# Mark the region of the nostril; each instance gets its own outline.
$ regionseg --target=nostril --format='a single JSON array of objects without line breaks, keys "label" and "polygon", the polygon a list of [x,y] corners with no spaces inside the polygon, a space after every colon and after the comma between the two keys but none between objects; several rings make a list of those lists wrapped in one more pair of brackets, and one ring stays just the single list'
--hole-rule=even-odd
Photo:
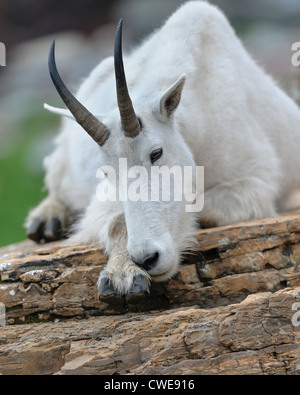
[{"label": "nostril", "polygon": [[157,252],[151,255],[150,255],[144,259],[143,266],[147,269],[151,269],[155,265],[158,260],[159,256],[159,253]]},{"label": "nostril", "polygon": [[160,253],[156,252],[153,254],[149,255],[145,257],[141,260],[134,258],[136,257],[131,256],[132,261],[137,265],[144,268],[145,270],[149,270],[154,267],[154,266],[157,262],[159,258],[159,254]]}]

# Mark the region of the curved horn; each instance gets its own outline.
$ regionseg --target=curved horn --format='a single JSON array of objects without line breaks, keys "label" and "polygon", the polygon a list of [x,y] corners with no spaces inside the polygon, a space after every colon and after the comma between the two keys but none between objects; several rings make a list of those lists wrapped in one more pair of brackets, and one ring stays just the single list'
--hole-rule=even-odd
[{"label": "curved horn", "polygon": [[54,85],[57,91],[67,107],[74,116],[76,120],[93,139],[100,146],[104,145],[109,137],[110,133],[109,129],[102,123],[79,102],[71,93],[67,88],[63,82],[57,70],[55,59],[55,39],[52,43],[50,50],[48,63],[50,75]]},{"label": "curved horn", "polygon": [[124,69],[122,50],[122,18],[119,22],[117,29],[115,43],[114,59],[115,63],[115,70],[116,84],[118,105],[121,118],[122,126],[124,130],[125,136],[130,137],[135,137],[139,134],[141,129],[139,121],[135,113],[128,91]]}]

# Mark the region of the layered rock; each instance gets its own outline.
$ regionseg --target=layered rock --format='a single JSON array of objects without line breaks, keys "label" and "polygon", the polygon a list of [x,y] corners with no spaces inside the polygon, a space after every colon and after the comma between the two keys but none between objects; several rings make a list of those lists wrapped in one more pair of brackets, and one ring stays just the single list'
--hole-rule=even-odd
[{"label": "layered rock", "polygon": [[152,284],[150,295],[139,298],[131,296],[124,297],[114,304],[97,300],[96,283],[100,272],[104,267],[107,259],[99,248],[76,245],[70,245],[66,242],[41,245],[25,242],[0,250],[0,302],[5,305],[7,326],[0,328],[0,374],[193,374],[298,374],[300,370],[300,344],[299,339],[300,313],[300,218],[297,212],[279,218],[236,224],[230,226],[199,231],[199,246],[192,254],[188,254],[177,276],[168,282],[161,284]]},{"label": "layered rock", "polygon": [[274,219],[237,224],[230,226],[199,231],[199,246],[192,254],[188,255],[176,277],[168,282],[160,284],[152,284],[151,295],[138,300],[129,296],[114,305],[102,302],[97,299],[96,283],[100,272],[105,266],[107,260],[100,248],[58,243],[40,246],[30,242],[25,242],[0,251],[0,301],[6,305],[8,324],[34,321],[73,318],[86,318],[97,315],[118,314],[130,311],[145,311],[151,309],[164,309],[196,304],[204,308],[225,305],[241,301],[250,294],[267,291],[274,292],[284,288],[300,286],[300,219],[297,214]]},{"label": "layered rock", "polygon": [[209,309],[201,309],[197,307],[183,308],[159,312],[137,313],[115,316],[106,316],[77,321],[11,326],[1,329],[0,352],[0,373],[5,374],[173,374],[179,375],[199,374],[300,374],[300,333],[292,323],[298,323],[293,306],[300,296],[300,287],[276,292],[252,295],[239,304]]}]

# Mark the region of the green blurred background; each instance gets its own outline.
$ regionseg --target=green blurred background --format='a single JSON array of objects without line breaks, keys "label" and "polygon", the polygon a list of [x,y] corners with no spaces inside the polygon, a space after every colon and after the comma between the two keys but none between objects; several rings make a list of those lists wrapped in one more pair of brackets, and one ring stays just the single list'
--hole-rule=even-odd
[{"label": "green blurred background", "polygon": [[[7,47],[6,67],[0,67],[0,247],[25,239],[23,223],[29,209],[37,205],[46,194],[43,190],[43,158],[52,150],[53,140],[59,129],[59,118],[43,110],[42,106],[45,101],[52,105],[62,106],[48,76],[47,63],[48,50],[53,37],[57,39],[59,68],[67,83],[74,91],[84,76],[104,57],[112,54],[114,32],[117,20],[122,16],[125,22],[125,44],[128,48],[156,28],[184,1],[174,0],[66,0],[62,2],[58,0],[1,0],[0,9],[0,39]],[[300,41],[300,0],[217,0],[210,2],[220,6],[228,16],[240,36],[250,51],[266,70],[273,74],[286,91],[292,93],[295,71],[291,65],[291,47],[293,42]]]},{"label": "green blurred background", "polygon": [[28,115],[28,118],[23,120],[17,127],[22,131],[14,140],[14,144],[9,150],[9,154],[0,158],[0,167],[1,171],[0,176],[0,216],[1,220],[0,225],[0,246],[2,246],[25,239],[23,224],[25,216],[30,208],[37,204],[47,194],[43,189],[43,170],[40,162],[36,164],[36,168],[31,167],[29,157],[34,154],[33,147],[36,147],[36,142],[45,128],[57,125],[57,120],[49,115],[44,111],[36,111],[36,113]]}]

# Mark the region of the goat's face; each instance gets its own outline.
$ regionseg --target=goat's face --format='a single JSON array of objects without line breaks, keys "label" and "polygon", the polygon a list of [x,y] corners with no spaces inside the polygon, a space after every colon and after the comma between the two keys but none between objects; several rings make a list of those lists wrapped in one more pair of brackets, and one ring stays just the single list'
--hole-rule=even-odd
[{"label": "goat's face", "polygon": [[[191,246],[195,232],[195,222],[192,214],[186,212],[186,203],[184,191],[184,168],[189,168],[195,174],[195,164],[191,153],[179,133],[174,126],[174,112],[177,106],[173,101],[174,97],[178,98],[178,90],[182,89],[184,82],[184,76],[157,100],[142,99],[134,103],[137,116],[141,125],[140,133],[134,138],[126,137],[119,119],[119,115],[114,113],[105,115],[101,118],[111,131],[110,137],[101,149],[104,165],[103,170],[112,184],[117,186],[117,198],[122,201],[124,210],[128,236],[128,250],[133,262],[147,270],[154,280],[161,281],[169,278],[176,273],[182,251]],[[110,177],[109,168],[113,170]],[[172,106],[172,110],[166,106]]]},{"label": "goat's face", "polygon": [[[72,96],[61,80],[56,68],[54,56],[54,43],[50,52],[49,63],[51,77],[60,95],[70,111],[47,108],[54,112],[72,117],[82,126],[101,148],[102,156],[105,166],[114,169],[115,178],[107,174],[108,182],[112,182],[121,194],[116,194],[116,199],[122,201],[125,215],[128,237],[128,250],[133,262],[147,270],[155,280],[161,281],[169,278],[176,273],[182,251],[189,247],[194,240],[195,222],[194,216],[185,212],[186,204],[183,183],[184,167],[195,168],[195,164],[191,153],[175,126],[174,114],[179,104],[186,77],[182,76],[169,88],[153,99],[143,95],[132,103],[128,92],[123,64],[121,44],[122,32],[122,24],[118,25],[115,48],[115,67],[118,105],[117,109],[100,117],[94,116]],[[178,171],[171,180],[170,187],[164,190],[165,186],[163,177],[153,179],[153,169],[163,169],[172,173],[175,165]],[[141,195],[141,199],[132,198],[132,192],[138,188]],[[175,195],[179,188],[182,196]],[[135,170],[139,176],[134,177]],[[126,169],[121,167],[126,163]],[[168,194],[167,200],[164,193]]]}]

